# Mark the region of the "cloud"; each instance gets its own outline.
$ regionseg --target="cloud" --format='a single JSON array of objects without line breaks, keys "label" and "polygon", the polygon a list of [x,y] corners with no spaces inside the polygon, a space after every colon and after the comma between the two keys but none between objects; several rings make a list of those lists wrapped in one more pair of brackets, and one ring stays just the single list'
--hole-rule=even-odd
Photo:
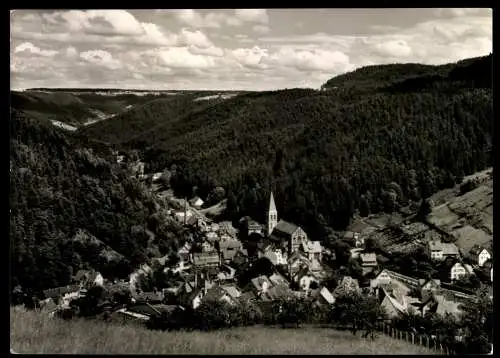
[{"label": "cloud", "polygon": [[78,55],[78,51],[73,46],[69,46],[66,50],[65,53],[68,58],[76,58]]},{"label": "cloud", "polygon": [[[365,23],[363,32],[346,31],[338,25],[337,33],[334,25],[323,17],[309,18],[293,11],[279,13],[274,10],[160,10],[155,12],[140,10],[112,10],[109,14],[105,10],[75,11],[19,10],[11,15],[11,82],[13,87],[70,86],[148,88],[267,89],[303,86],[319,86],[331,77],[362,66],[387,63],[408,62],[439,64],[487,54],[492,51],[492,17],[489,9],[414,10],[417,15],[407,23],[393,22],[390,16],[382,23]],[[303,24],[299,34],[296,26],[298,18]],[[315,30],[311,31],[311,20]]]},{"label": "cloud", "polygon": [[411,55],[412,51],[411,47],[403,40],[394,40],[375,44],[373,47],[377,52],[383,56],[392,57],[403,58],[407,57]]},{"label": "cloud", "polygon": [[241,20],[230,15],[229,12],[211,12],[205,15],[203,15],[196,11],[191,9],[180,9],[178,10],[168,10],[168,14],[169,13],[173,14],[176,19],[180,22],[189,26],[199,28],[220,28],[225,25],[230,26],[240,26],[244,23]]},{"label": "cloud", "polygon": [[208,56],[199,55],[191,53],[187,47],[182,47],[178,48],[170,48],[163,50],[159,51],[158,56],[161,64],[166,67],[182,69],[206,69],[214,66],[215,63],[212,57]]},{"label": "cloud", "polygon": [[121,69],[122,65],[121,62],[113,57],[109,52],[101,50],[91,50],[80,53],[80,58],[92,64],[105,67],[111,70]]},{"label": "cloud", "polygon": [[18,54],[22,53],[26,53],[39,56],[48,57],[52,57],[58,54],[58,51],[52,50],[42,50],[38,47],[34,45],[30,42],[25,42],[15,47],[14,53]]},{"label": "cloud", "polygon": [[264,25],[255,25],[252,27],[253,31],[254,31],[261,34],[265,34],[269,32],[270,30],[270,28],[268,26]]},{"label": "cloud", "polygon": [[208,38],[205,34],[198,30],[192,32],[183,28],[181,32],[178,39],[178,45],[183,46],[189,45],[193,45],[202,48],[207,48],[213,46],[213,44]]},{"label": "cloud", "polygon": [[433,12],[435,16],[442,17],[463,17],[471,15],[475,16],[479,16],[492,17],[492,8],[436,8]]},{"label": "cloud", "polygon": [[264,24],[266,24],[269,22],[269,18],[265,9],[235,9],[235,16],[243,21],[248,22],[256,22]]},{"label": "cloud", "polygon": [[133,15],[124,10],[90,10],[86,11],[76,10],[65,11],[50,13],[43,13],[42,17],[48,24],[56,26],[61,25],[65,26],[70,32],[82,32],[90,34],[112,35],[131,36],[135,36],[143,34],[143,28]]},{"label": "cloud", "polygon": [[349,56],[340,51],[331,51],[319,49],[313,50],[301,50],[283,49],[268,57],[267,62],[277,66],[284,66],[293,67],[301,71],[325,71],[337,73],[353,69],[354,66],[350,63]]},{"label": "cloud", "polygon": [[202,48],[195,46],[191,46],[190,45],[189,50],[192,54],[206,55],[216,57],[220,57],[224,56],[224,50],[218,47],[213,46]]},{"label": "cloud", "polygon": [[252,48],[238,48],[229,52],[229,60],[233,61],[241,67],[263,68],[267,66],[261,61],[268,56],[268,50],[256,46]]}]

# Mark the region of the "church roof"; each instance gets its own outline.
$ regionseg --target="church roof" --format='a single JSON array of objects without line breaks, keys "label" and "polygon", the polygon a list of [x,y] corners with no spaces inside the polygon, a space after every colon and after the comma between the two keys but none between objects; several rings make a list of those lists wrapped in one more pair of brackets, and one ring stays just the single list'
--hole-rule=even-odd
[{"label": "church roof", "polygon": [[274,212],[272,211],[276,212],[277,211],[273,195],[273,193],[271,192],[269,208],[269,212]]},{"label": "church roof", "polygon": [[281,219],[275,227],[274,230],[290,235],[292,235],[298,228],[298,226],[294,224],[287,222]]}]

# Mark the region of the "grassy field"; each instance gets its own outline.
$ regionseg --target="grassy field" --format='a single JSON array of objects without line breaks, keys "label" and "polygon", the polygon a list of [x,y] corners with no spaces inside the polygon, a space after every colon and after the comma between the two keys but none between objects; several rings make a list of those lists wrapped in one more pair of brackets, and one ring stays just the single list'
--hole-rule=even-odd
[{"label": "grassy field", "polygon": [[380,335],[373,341],[359,337],[353,337],[351,333],[324,328],[312,328],[288,329],[261,327],[250,327],[212,332],[171,332],[151,331],[144,328],[127,325],[106,324],[94,321],[61,321],[36,312],[28,312],[11,308],[11,347],[15,352],[37,354],[46,353],[89,354],[428,354],[433,353],[419,346],[396,340]]}]

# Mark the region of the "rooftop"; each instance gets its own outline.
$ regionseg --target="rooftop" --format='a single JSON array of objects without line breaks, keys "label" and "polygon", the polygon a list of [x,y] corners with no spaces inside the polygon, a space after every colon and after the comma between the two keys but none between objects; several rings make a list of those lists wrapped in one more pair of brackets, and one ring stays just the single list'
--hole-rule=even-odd
[{"label": "rooftop", "polygon": [[288,235],[292,235],[299,227],[296,225],[288,222],[284,220],[280,220],[276,226],[273,231],[275,231],[275,230],[279,232],[284,233]]},{"label": "rooftop", "polygon": [[363,263],[368,263],[375,262],[377,261],[376,254],[374,253],[362,253],[361,252],[360,257]]}]

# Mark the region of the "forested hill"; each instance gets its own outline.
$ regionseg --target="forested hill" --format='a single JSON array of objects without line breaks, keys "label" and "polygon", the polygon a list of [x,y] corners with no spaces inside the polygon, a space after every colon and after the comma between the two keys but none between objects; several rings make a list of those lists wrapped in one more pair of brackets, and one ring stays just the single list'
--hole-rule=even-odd
[{"label": "forested hill", "polygon": [[[158,255],[173,252],[180,237],[180,228],[168,221],[156,200],[144,191],[140,184],[122,169],[81,144],[78,138],[53,126],[47,121],[32,118],[19,111],[11,110],[10,129],[10,220],[11,282],[12,288],[19,285],[26,291],[38,292],[43,289],[69,284],[72,273],[83,267],[93,267],[101,271],[105,277],[115,277],[126,276],[132,268],[146,261],[148,255]],[[147,227],[156,234],[153,241],[146,231]]]}]

